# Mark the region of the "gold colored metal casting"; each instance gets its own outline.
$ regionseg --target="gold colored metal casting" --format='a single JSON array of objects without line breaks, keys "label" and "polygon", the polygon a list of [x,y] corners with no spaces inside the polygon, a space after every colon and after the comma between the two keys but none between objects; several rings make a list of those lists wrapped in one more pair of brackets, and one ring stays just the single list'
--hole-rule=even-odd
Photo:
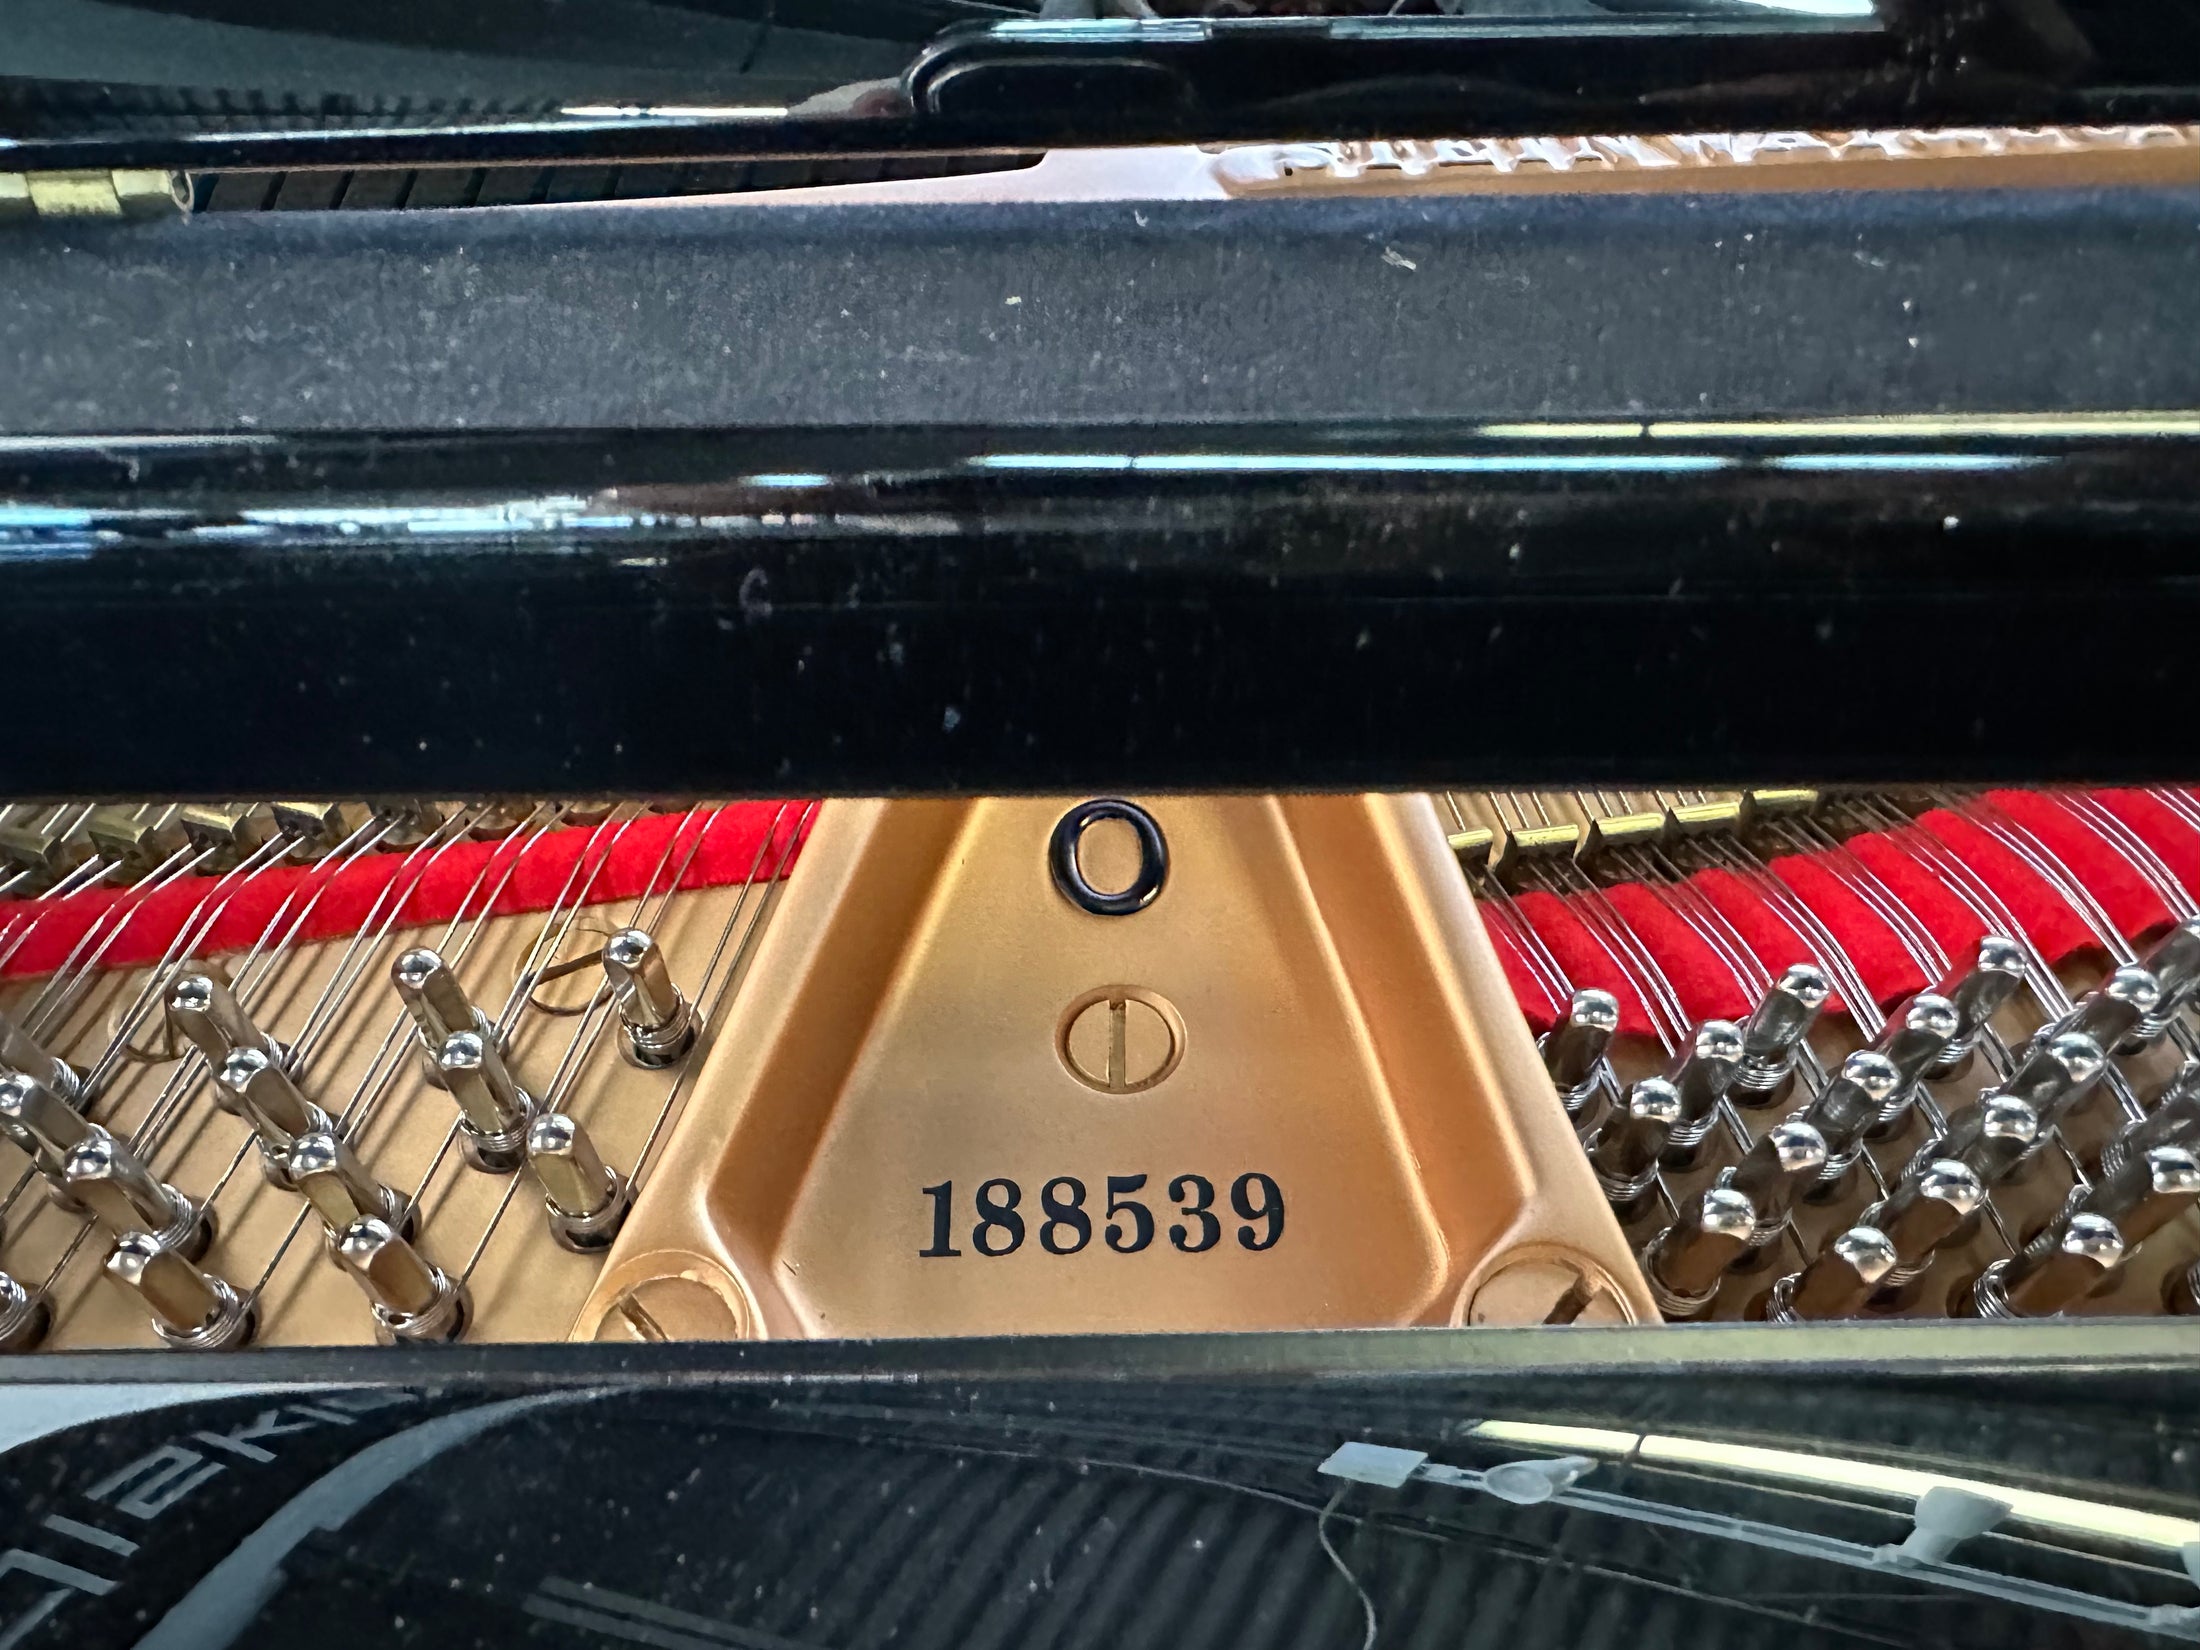
[{"label": "gold colored metal casting", "polygon": [[[714,1032],[695,1093],[573,1327],[576,1338],[883,1336],[1123,1330],[1195,1331],[1656,1317],[1643,1282],[1565,1121],[1426,797],[1163,798],[1134,809],[1166,842],[1165,875],[1135,910],[1103,915],[1072,898],[1049,863],[1050,836],[1078,799],[827,803],[743,992]],[[1142,848],[1110,818],[1072,858],[1101,901],[1136,880]]]}]

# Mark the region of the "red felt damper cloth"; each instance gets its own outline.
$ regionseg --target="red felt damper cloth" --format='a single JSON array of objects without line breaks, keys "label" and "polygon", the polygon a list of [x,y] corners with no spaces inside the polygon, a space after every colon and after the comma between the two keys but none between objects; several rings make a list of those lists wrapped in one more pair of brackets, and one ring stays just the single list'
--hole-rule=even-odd
[{"label": "red felt damper cloth", "polygon": [[1823,855],[1785,855],[1772,860],[1769,867],[1835,939],[1879,1007],[1890,1010],[1930,983],[1921,967],[1887,919],[1841,877],[1827,868]]},{"label": "red felt damper cloth", "polygon": [[2118,934],[2143,945],[2165,931],[2174,919],[2163,897],[2120,849],[2107,839],[2057,794],[2014,790],[1991,792],[1987,799],[2021,827],[2086,891]]},{"label": "red felt damper cloth", "polygon": [[1936,868],[1922,862],[1888,836],[1874,833],[1847,839],[1847,850],[1870,870],[1952,961],[1969,963],[1987,930],[1986,921],[1966,902],[1949,889]]},{"label": "red felt damper cloth", "polygon": [[1573,989],[1600,988],[1612,994],[1620,1006],[1620,1030],[1624,1035],[1653,1036],[1653,1027],[1633,977],[1562,898],[1547,893],[1531,892],[1518,895],[1514,904],[1551,954]]},{"label": "red felt damper cloth", "polygon": [[1538,971],[1528,960],[1526,946],[1513,915],[1494,902],[1482,901],[1476,905],[1511,990],[1534,1034],[1540,1036],[1555,1025],[1561,1008]]},{"label": "red felt damper cloth", "polygon": [[[810,813],[800,804],[758,802],[727,805],[706,817],[673,814],[416,851],[369,852],[344,865],[278,866],[226,882],[213,926],[190,949],[195,957],[248,949],[273,925],[277,939],[298,924],[292,944],[347,937],[396,913],[393,929],[428,927],[480,912],[492,900],[499,915],[543,910],[581,893],[586,905],[635,899],[654,881],[660,892],[684,860],[683,889],[729,885],[785,871]],[[0,973],[9,977],[48,973],[69,958],[93,922],[116,910],[92,941],[102,968],[140,967],[161,960],[187,923],[195,926],[218,878],[185,875],[150,895],[98,889],[57,901],[0,901],[0,949],[13,945]]]},{"label": "red felt damper cloth", "polygon": [[1730,963],[1676,910],[1665,890],[1641,884],[1625,884],[1606,890],[1606,897],[1622,915],[1673,987],[1691,1023],[1707,1019],[1745,1018],[1753,1002]]},{"label": "red felt damper cloth", "polygon": [[1951,850],[1979,882],[1991,890],[2051,967],[2085,951],[2098,949],[2098,942],[2082,918],[2050,884],[1999,838],[1966,818],[1939,808],[1920,815],[1919,824]]},{"label": "red felt damper cloth", "polygon": [[[1808,941],[1754,886],[1729,872],[1714,868],[1696,873],[1688,880],[1724,915],[1762,965],[1769,979],[1775,978],[1788,967],[1799,962],[1821,963],[1824,947]],[[1840,1013],[1845,1007],[1837,991],[1826,998],[1825,1008],[1828,1013]]]},{"label": "red felt damper cloth", "polygon": [[2200,899],[2200,833],[2156,791],[2116,789],[2093,792],[2096,802],[2115,816],[2154,852],[2192,898]]}]

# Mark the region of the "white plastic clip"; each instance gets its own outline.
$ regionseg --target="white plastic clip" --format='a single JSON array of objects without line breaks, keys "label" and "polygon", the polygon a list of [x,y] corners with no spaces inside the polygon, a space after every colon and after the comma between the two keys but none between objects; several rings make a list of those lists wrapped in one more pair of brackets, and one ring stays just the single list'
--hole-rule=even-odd
[{"label": "white plastic clip", "polygon": [[1512,1504],[1527,1506],[1547,1502],[1570,1487],[1594,1468],[1595,1461],[1581,1456],[1564,1456],[1548,1459],[1510,1461],[1488,1469],[1483,1474],[1482,1487],[1486,1492]]},{"label": "white plastic clip", "polygon": [[1402,1487],[1428,1458],[1425,1452],[1352,1441],[1341,1444],[1318,1468],[1321,1475],[1388,1488]]},{"label": "white plastic clip", "polygon": [[1878,1562],[1905,1567],[1944,1562],[1959,1543],[1989,1531],[2011,1513],[2010,1504],[1949,1485],[1937,1485],[1926,1490],[1915,1503],[1913,1530],[1899,1546],[1882,1546],[1874,1555]]}]

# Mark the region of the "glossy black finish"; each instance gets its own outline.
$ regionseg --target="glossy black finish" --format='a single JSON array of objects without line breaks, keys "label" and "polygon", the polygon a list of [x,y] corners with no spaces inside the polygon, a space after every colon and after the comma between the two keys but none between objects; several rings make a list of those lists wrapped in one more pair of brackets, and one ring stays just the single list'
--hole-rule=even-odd
[{"label": "glossy black finish", "polygon": [[2189,417],[2026,436],[1986,420],[1922,435],[1879,426],[1519,428],[777,431],[32,447],[8,455],[0,647],[54,684],[53,712],[0,723],[0,774],[11,794],[770,793],[1363,786],[2176,779],[2200,770],[2188,657],[2200,605],[2200,429]]},{"label": "glossy black finish", "polygon": [[1877,15],[1814,16],[1742,0],[1521,0],[1394,16],[1041,18],[1037,1],[686,0],[676,6],[496,0],[472,5],[329,3],[302,14],[273,0],[144,0],[122,9],[85,0],[20,0],[0,106],[12,166],[302,167],[843,153],[1228,139],[2106,122],[2190,118],[2200,106],[2200,46],[2185,8],[2149,0],[1881,0]]},{"label": "glossy black finish", "polygon": [[[2191,1324],[1920,1325],[1372,1333],[636,1347],[582,1346],[11,1359],[0,1386],[19,1424],[59,1398],[75,1421],[0,1456],[0,1632],[40,1609],[30,1646],[466,1646],[520,1643],[871,1647],[1039,1641],[1081,1647],[1221,1642],[1257,1650],[1358,1643],[1369,1614],[1382,1642],[1590,1646],[1892,1644],[2124,1644],[2190,1636],[2195,1593],[2173,1542],[2200,1510],[2188,1415],[2199,1394]],[[1907,1536],[1919,1479],[1888,1481],[1889,1468],[2065,1498],[2052,1519],[2028,1506],[1936,1568],[1893,1569],[1869,1555]],[[1438,1473],[1392,1489],[1322,1475],[1320,1464],[1347,1440],[1426,1454]],[[1582,1473],[1554,1502],[1524,1505],[1489,1492],[1480,1473],[1570,1454]]]},{"label": "glossy black finish", "polygon": [[1961,190],[838,206],[575,207],[554,212],[227,213],[161,224],[41,223],[0,237],[0,436],[808,426],[1401,422],[2200,408],[2200,188]]}]

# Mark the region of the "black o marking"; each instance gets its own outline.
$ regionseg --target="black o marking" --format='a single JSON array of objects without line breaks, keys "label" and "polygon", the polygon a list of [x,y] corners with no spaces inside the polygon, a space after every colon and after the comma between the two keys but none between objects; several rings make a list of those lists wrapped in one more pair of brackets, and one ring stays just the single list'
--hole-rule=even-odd
[{"label": "black o marking", "polygon": [[[1082,909],[1102,916],[1127,916],[1150,906],[1164,886],[1168,872],[1168,854],[1164,836],[1152,816],[1132,803],[1117,799],[1095,799],[1081,804],[1066,813],[1057,824],[1050,839],[1049,860],[1054,881],[1063,896]],[[1118,820],[1131,825],[1139,838],[1140,871],[1129,887],[1115,893],[1104,893],[1089,885],[1078,862],[1077,851],[1085,830],[1103,820]]]}]

